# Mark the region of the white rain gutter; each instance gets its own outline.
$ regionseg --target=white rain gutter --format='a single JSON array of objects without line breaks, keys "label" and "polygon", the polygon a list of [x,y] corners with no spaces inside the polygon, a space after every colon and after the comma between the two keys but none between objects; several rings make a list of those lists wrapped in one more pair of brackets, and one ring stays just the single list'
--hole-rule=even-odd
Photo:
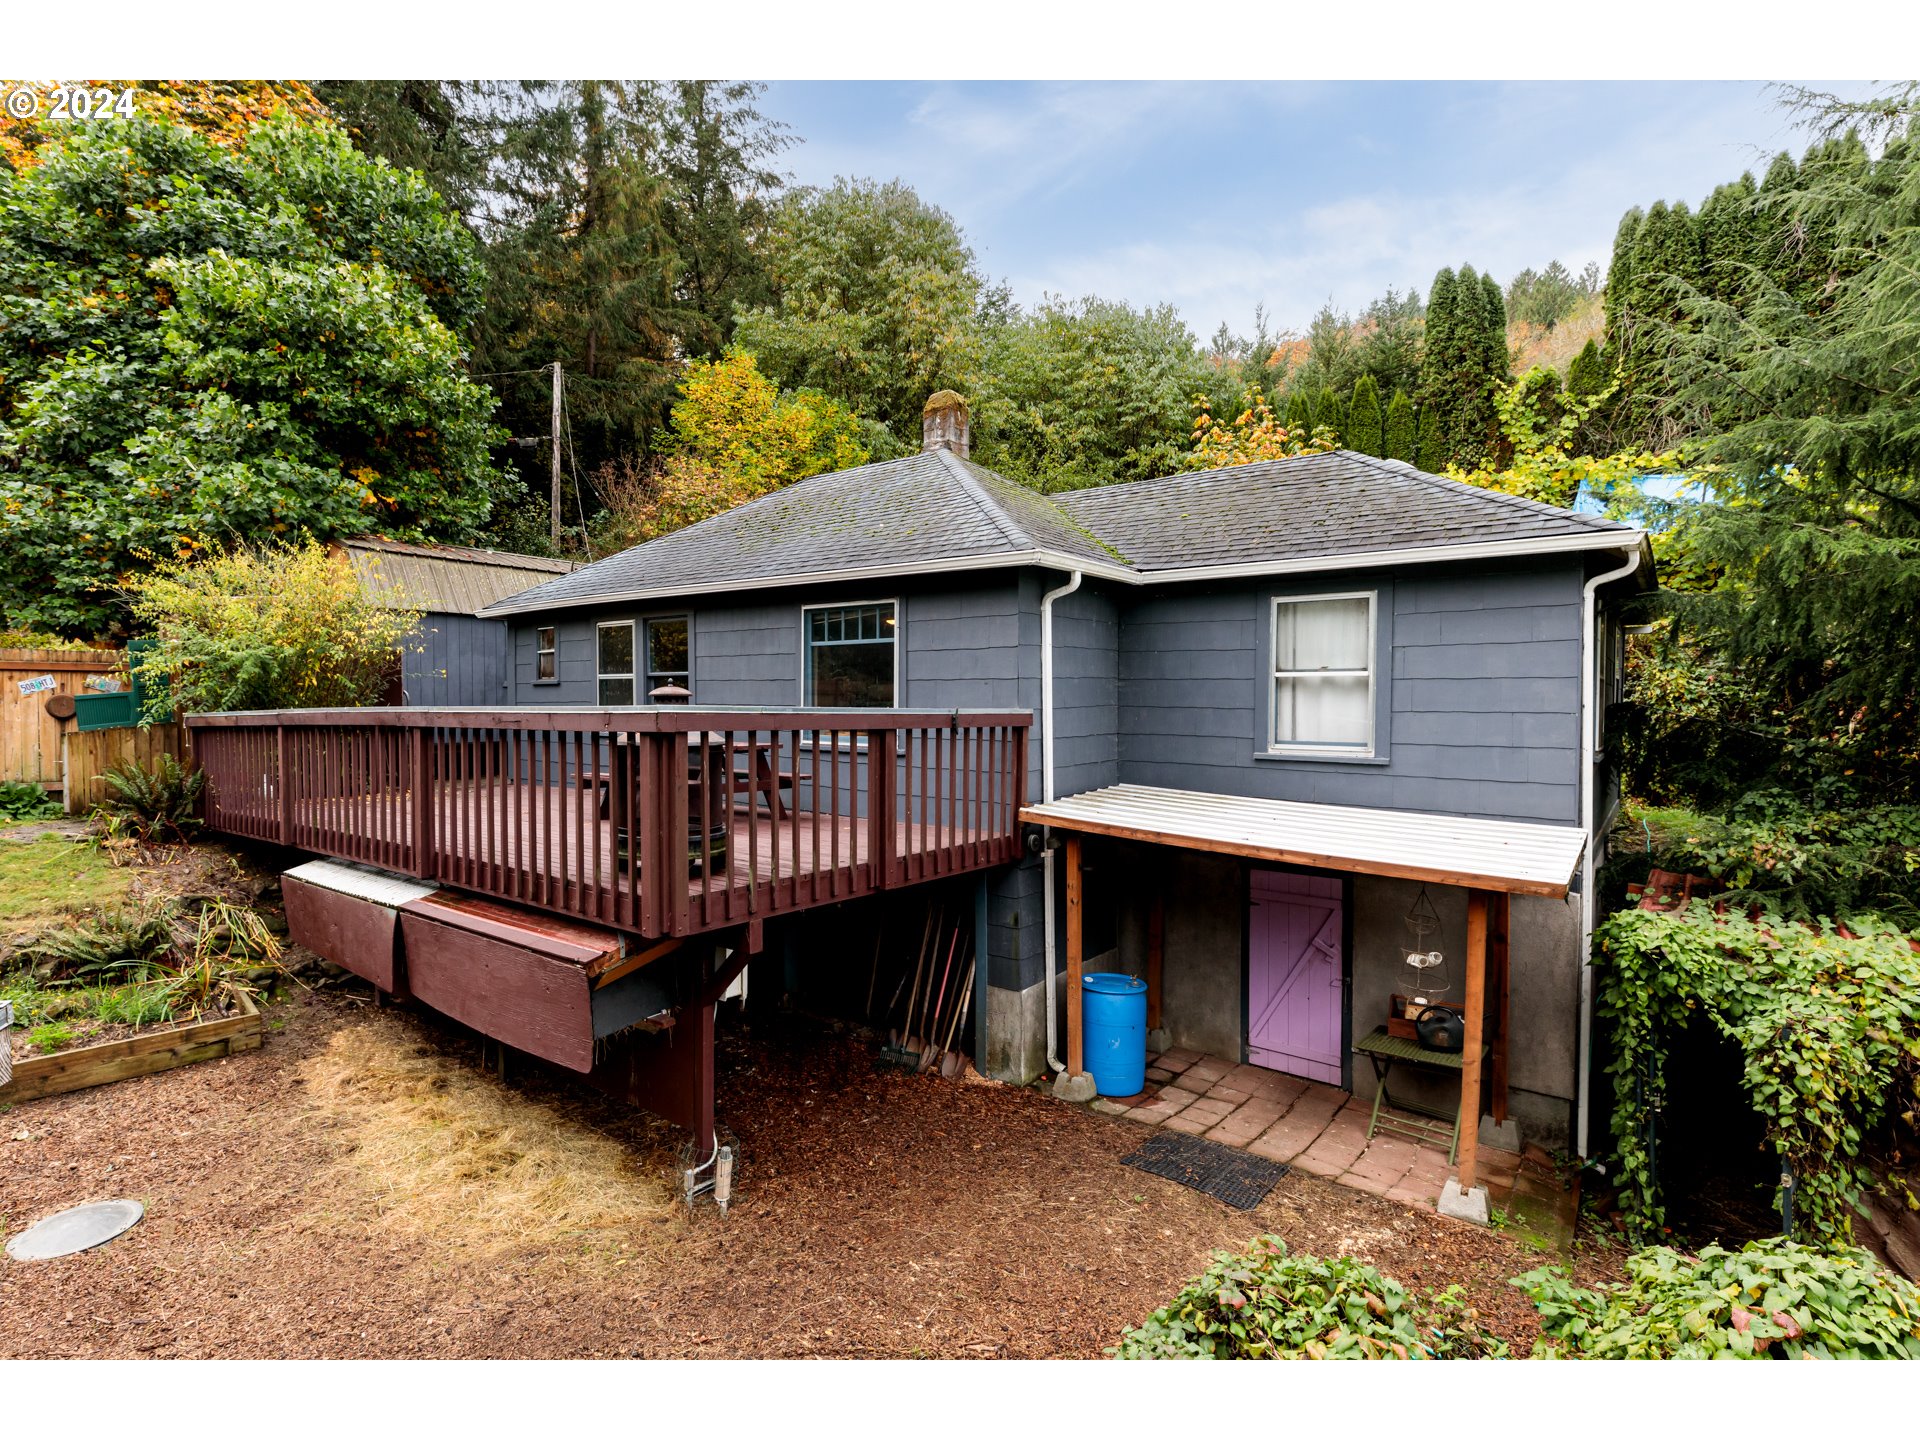
[{"label": "white rain gutter", "polygon": [[1583,1159],[1589,1155],[1592,1025],[1594,1005],[1594,980],[1590,953],[1597,912],[1594,823],[1597,803],[1595,773],[1600,727],[1598,684],[1597,590],[1603,585],[1637,572],[1643,560],[1643,543],[1636,543],[1620,566],[1593,576],[1584,583],[1582,615],[1582,705],[1580,754],[1581,830],[1586,838],[1580,864],[1579,1027],[1576,1140],[1578,1153]]},{"label": "white rain gutter", "polygon": [[[1074,568],[1066,585],[1044,593],[1041,604],[1041,697],[1043,781],[1043,804],[1055,800],[1055,747],[1054,743],[1052,610],[1055,601],[1076,591],[1083,581],[1083,571]],[[1042,852],[1044,921],[1046,1056],[1048,1068],[1056,1074],[1065,1072],[1065,1065],[1057,1059],[1056,1016],[1056,928],[1054,908],[1054,855],[1050,834]]]}]

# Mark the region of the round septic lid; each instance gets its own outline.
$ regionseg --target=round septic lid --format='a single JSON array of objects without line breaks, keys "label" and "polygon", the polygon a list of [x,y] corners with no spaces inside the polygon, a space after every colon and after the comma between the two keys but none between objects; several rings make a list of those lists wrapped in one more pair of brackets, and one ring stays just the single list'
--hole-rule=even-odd
[{"label": "round septic lid", "polygon": [[130,1228],[142,1218],[145,1209],[139,1201],[112,1200],[79,1206],[51,1215],[10,1239],[5,1246],[7,1254],[17,1261],[47,1260],[77,1253],[112,1240]]}]

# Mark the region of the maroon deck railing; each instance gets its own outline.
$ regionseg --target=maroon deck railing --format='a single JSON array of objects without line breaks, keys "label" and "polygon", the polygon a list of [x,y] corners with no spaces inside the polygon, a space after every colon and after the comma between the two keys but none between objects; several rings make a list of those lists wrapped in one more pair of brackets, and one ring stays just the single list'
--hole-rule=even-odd
[{"label": "maroon deck railing", "polygon": [[625,711],[378,708],[207,714],[189,717],[195,754],[208,777],[205,819],[210,829],[367,864],[655,937],[699,932],[1010,861],[1018,852],[1030,718],[1026,713],[687,710],[676,707]]}]

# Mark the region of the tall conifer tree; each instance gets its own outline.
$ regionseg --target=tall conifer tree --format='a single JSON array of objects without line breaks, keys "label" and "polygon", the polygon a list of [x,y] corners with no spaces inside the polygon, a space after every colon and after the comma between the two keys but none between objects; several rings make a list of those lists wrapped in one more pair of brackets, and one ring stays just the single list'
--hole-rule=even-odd
[{"label": "tall conifer tree", "polygon": [[1329,384],[1321,387],[1315,399],[1313,412],[1315,427],[1324,426],[1331,428],[1343,443],[1347,436],[1349,419],[1343,397]]},{"label": "tall conifer tree", "polygon": [[1397,389],[1385,410],[1383,455],[1387,458],[1413,463],[1417,460],[1418,434],[1414,406],[1405,391]]},{"label": "tall conifer tree", "polygon": [[1445,469],[1448,459],[1443,430],[1438,412],[1431,407],[1422,406],[1420,410],[1418,422],[1415,466],[1430,473],[1437,473]]},{"label": "tall conifer tree", "polygon": [[1345,438],[1346,448],[1372,456],[1383,456],[1387,453],[1384,444],[1383,424],[1377,387],[1371,374],[1363,373],[1355,382],[1348,417],[1348,429]]}]

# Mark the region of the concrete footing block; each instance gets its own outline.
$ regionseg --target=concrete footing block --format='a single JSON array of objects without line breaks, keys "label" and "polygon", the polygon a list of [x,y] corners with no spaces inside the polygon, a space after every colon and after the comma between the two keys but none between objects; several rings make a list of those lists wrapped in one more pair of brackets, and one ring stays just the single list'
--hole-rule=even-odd
[{"label": "concrete footing block", "polygon": [[1084,1072],[1079,1074],[1063,1071],[1055,1076],[1052,1092],[1055,1098],[1075,1103],[1088,1103],[1097,1097],[1097,1088],[1093,1075]]},{"label": "concrete footing block", "polygon": [[1156,1055],[1162,1053],[1171,1048],[1171,1044],[1169,1032],[1163,1028],[1148,1031],[1146,1039],[1146,1048],[1150,1055]]},{"label": "concrete footing block", "polygon": [[1496,1124],[1490,1116],[1481,1116],[1479,1128],[1479,1141],[1480,1145],[1515,1154],[1521,1153],[1521,1142],[1517,1124],[1511,1117],[1504,1122]]},{"label": "concrete footing block", "polygon": [[1477,1186],[1469,1191],[1463,1191],[1457,1178],[1449,1177],[1437,1205],[1438,1214],[1487,1227],[1490,1223],[1488,1193],[1484,1186]]}]

